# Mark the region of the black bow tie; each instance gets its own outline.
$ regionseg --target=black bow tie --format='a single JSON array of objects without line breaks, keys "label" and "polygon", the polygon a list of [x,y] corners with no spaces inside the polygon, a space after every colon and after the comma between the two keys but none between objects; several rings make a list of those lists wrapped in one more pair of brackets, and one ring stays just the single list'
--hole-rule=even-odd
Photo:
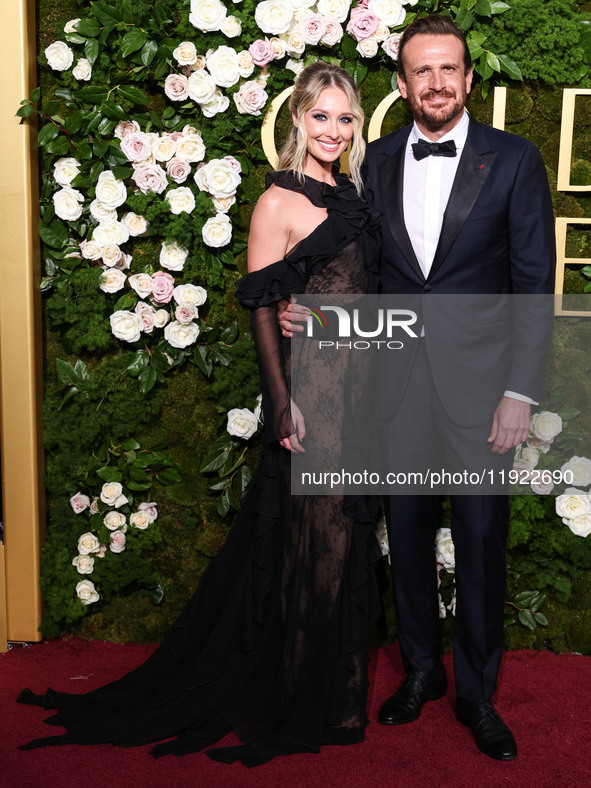
[{"label": "black bow tie", "polygon": [[452,157],[456,157],[456,145],[454,141],[450,140],[439,143],[432,143],[420,138],[418,142],[411,145],[415,159],[420,160],[430,155],[437,156]]}]

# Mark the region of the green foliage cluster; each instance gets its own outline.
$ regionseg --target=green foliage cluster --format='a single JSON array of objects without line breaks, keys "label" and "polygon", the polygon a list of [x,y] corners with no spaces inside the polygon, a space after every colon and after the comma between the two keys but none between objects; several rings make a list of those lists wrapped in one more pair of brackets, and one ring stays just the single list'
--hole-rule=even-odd
[{"label": "green foliage cluster", "polygon": [[580,3],[575,0],[512,0],[511,7],[506,13],[496,16],[489,22],[477,22],[476,29],[487,36],[487,44],[497,51],[510,53],[522,72],[524,78],[542,81],[551,84],[580,84],[585,87],[590,86],[589,72],[591,64],[591,25],[588,14],[580,13]]}]

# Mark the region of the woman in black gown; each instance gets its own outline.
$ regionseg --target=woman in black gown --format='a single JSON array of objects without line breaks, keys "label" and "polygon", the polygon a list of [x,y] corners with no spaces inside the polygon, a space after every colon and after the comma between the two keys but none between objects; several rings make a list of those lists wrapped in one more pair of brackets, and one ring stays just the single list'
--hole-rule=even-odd
[{"label": "woman in black gown", "polygon": [[[361,191],[359,171],[364,152],[362,133],[363,115],[356,86],[345,70],[317,61],[297,78],[290,104],[295,125],[280,158],[280,171],[269,175],[268,188],[255,207],[249,240],[249,274],[238,283],[238,298],[250,310],[262,381],[265,442],[261,463],[246,492],[240,513],[222,550],[204,574],[198,589],[160,646],[144,664],[117,681],[81,696],[49,690],[42,696],[25,689],[18,700],[58,711],[46,722],[67,728],[65,734],[33,740],[24,749],[48,745],[112,742],[123,747],[168,740],[153,747],[153,755],[184,754],[207,748],[233,729],[245,745],[207,750],[210,757],[228,762],[239,759],[251,767],[278,755],[319,750],[322,744],[345,744],[363,741],[366,724],[368,622],[376,594],[370,564],[377,551],[373,518],[363,499],[338,496],[290,496],[290,452],[307,451],[321,463],[338,445],[345,415],[358,395],[346,387],[328,386],[325,376],[311,373],[297,405],[289,400],[289,342],[281,337],[277,322],[277,302],[293,293],[352,294],[366,292],[368,273],[376,267],[378,252],[377,230]],[[320,401],[331,420],[321,437],[306,433],[305,418]],[[333,172],[333,166],[352,138],[351,179]],[[300,371],[313,361],[302,356]]]}]

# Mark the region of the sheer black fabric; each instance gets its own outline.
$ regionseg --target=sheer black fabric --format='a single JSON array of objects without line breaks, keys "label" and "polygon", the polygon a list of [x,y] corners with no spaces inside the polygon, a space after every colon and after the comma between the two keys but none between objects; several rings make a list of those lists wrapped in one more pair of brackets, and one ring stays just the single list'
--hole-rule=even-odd
[{"label": "sheer black fabric", "polygon": [[[370,564],[378,556],[373,514],[362,499],[290,495],[290,456],[275,440],[291,433],[289,342],[282,340],[277,324],[276,301],[294,292],[363,293],[378,253],[375,229],[368,208],[345,176],[337,176],[337,187],[330,187],[308,178],[302,184],[290,173],[277,173],[270,177],[279,187],[297,189],[328,210],[328,218],[281,261],[245,277],[238,284],[240,302],[252,308],[252,325],[259,359],[267,440],[260,464],[244,496],[242,508],[220,554],[209,565],[198,588],[161,645],[144,664],[117,681],[81,696],[48,690],[42,696],[25,689],[18,700],[58,710],[48,723],[67,727],[64,734],[31,741],[24,749],[48,745],[111,742],[124,747],[167,740],[151,749],[156,757],[169,753],[180,755],[206,749],[233,729],[245,745],[208,750],[210,757],[227,762],[239,759],[251,767],[278,755],[317,750],[324,744],[362,741],[366,725],[367,667],[367,634],[370,615],[377,610],[377,597]],[[306,437],[306,450],[317,453],[319,463],[339,442],[348,412],[359,404],[355,391],[323,391],[321,375],[318,385],[299,388],[302,412],[311,414],[321,399],[333,433]]]}]

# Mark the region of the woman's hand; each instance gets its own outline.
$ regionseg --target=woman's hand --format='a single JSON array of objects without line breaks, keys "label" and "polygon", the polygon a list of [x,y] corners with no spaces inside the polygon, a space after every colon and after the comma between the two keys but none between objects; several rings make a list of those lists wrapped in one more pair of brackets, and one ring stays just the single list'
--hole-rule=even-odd
[{"label": "woman's hand", "polygon": [[310,313],[308,309],[298,304],[296,298],[292,297],[290,301],[284,299],[278,303],[278,322],[283,336],[287,338],[292,338],[294,332],[301,332],[305,331],[303,323],[305,323]]},{"label": "woman's hand", "polygon": [[304,418],[300,410],[293,400],[291,400],[291,416],[294,432],[288,437],[283,438],[279,440],[280,445],[284,448],[294,453],[305,453],[305,448],[301,445],[306,433]]}]

